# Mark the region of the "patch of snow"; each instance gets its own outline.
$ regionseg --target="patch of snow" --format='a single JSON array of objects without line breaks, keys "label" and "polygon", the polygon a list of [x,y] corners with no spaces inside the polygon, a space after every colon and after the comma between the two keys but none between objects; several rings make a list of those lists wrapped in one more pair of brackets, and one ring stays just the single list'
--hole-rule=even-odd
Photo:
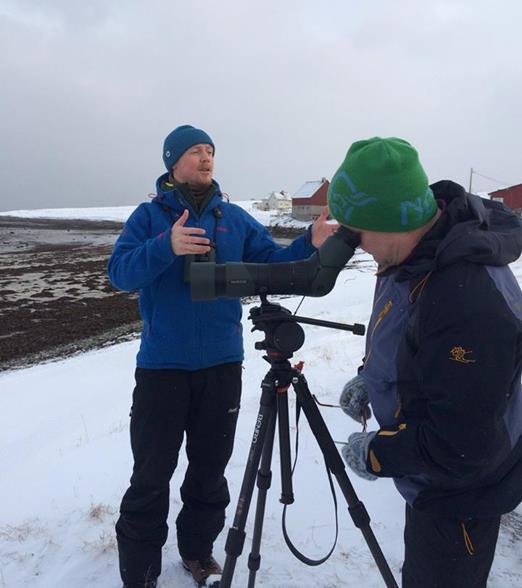
[{"label": "patch of snow", "polygon": [[121,206],[119,207],[99,207],[77,208],[63,208],[45,209],[23,210],[15,210],[0,212],[0,216],[11,216],[23,218],[38,218],[61,219],[88,220],[104,220],[125,222],[137,206]]},{"label": "patch of snow", "polygon": [[[120,585],[114,528],[120,502],[133,468],[127,423],[133,388],[134,359],[140,343],[132,341],[56,362],[0,375],[0,461],[2,465],[0,512],[0,587],[62,588],[79,587],[115,588]],[[360,531],[354,526],[338,488],[339,541],[331,558],[322,566],[310,568],[296,560],[287,549],[281,531],[279,456],[276,448],[272,468],[274,476],[268,496],[261,549],[262,561],[256,584],[270,588],[325,588],[350,586],[381,588],[383,582]],[[299,460],[294,477],[295,503],[288,508],[286,525],[295,544],[310,557],[317,558],[328,551],[334,536],[333,506],[322,456],[304,416],[300,422]],[[355,374],[364,352],[364,339],[347,332],[305,325],[306,341],[293,359],[306,361],[304,371],[311,391],[322,403],[337,404],[342,385]],[[244,309],[245,352],[243,394],[234,452],[227,471],[231,495],[225,530],[216,541],[215,555],[223,563],[225,541],[232,522],[259,406],[261,381],[268,367],[253,345],[262,335],[250,331],[247,305]],[[365,481],[348,471],[349,478],[372,518],[371,526],[395,576],[398,580],[403,554],[402,534],[404,505],[391,480]],[[322,298],[306,298],[298,314],[332,321],[367,324],[371,309],[374,275],[357,266],[340,274],[333,292]],[[488,587],[493,588],[514,588],[522,586],[521,536],[515,532],[522,520],[520,506],[502,529]],[[176,547],[174,520],[180,507],[179,489],[187,463],[183,449],[171,485],[170,535],[163,552],[163,571],[158,588],[192,588],[192,581],[182,569]],[[337,408],[319,408],[334,440],[343,443],[351,432],[361,429]],[[254,498],[246,529],[247,539],[234,576],[234,586],[246,586],[255,504]],[[301,299],[288,296],[282,304],[294,312]],[[522,260],[512,264],[516,276],[522,281]],[[290,391],[290,415],[295,414],[295,395]],[[290,428],[295,431],[293,415]]]}]

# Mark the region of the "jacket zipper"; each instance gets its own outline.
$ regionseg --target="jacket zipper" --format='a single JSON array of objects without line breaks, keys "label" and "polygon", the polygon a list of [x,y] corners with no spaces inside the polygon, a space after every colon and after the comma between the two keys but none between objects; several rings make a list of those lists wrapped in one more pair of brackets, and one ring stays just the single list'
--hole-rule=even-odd
[{"label": "jacket zipper", "polygon": [[363,364],[365,368],[371,356],[373,339],[375,332],[384,319],[390,312],[393,306],[392,300],[388,300],[383,307],[379,313],[376,321],[371,332],[369,340],[369,349],[367,353]]}]

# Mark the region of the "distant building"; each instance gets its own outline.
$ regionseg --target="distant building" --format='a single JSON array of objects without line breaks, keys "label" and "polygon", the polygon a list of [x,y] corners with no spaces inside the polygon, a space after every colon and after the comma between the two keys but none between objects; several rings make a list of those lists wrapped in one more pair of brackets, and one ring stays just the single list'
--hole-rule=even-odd
[{"label": "distant building", "polygon": [[507,207],[516,212],[520,216],[522,216],[522,184],[518,184],[507,188],[497,190],[489,194],[491,199],[502,202]]},{"label": "distant building", "polygon": [[285,212],[289,213],[292,207],[292,203],[291,198],[288,192],[282,190],[278,192],[274,191],[267,198],[262,200],[258,203],[256,207],[261,210],[265,210],[266,211],[271,210],[279,212]]},{"label": "distant building", "polygon": [[327,205],[327,191],[329,186],[329,182],[325,177],[318,181],[307,181],[296,191],[292,198],[292,216],[297,219],[302,220],[313,220],[319,216],[323,207]]}]

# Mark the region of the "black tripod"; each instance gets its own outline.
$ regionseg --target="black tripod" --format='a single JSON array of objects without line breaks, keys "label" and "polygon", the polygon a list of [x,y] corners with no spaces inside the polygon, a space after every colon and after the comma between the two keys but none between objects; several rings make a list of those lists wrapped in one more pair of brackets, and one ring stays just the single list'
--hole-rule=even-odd
[{"label": "black tripod", "polygon": [[348,509],[354,523],[361,531],[387,587],[397,588],[397,584],[369,525],[370,518],[363,503],[359,500],[347,476],[344,463],[338,452],[311,394],[305,379],[299,370],[291,366],[288,360],[304,342],[304,332],[298,322],[338,328],[352,331],[356,334],[364,334],[364,325],[351,326],[295,316],[279,305],[267,302],[266,296],[261,296],[262,306],[252,308],[249,317],[254,323],[253,329],[265,332],[265,340],[255,345],[256,349],[267,349],[266,359],[272,366],[263,379],[261,401],[233,523],[228,533],[225,550],[226,556],[220,588],[230,588],[237,559],[242,553],[245,537],[245,528],[257,473],[258,495],[251,552],[248,559],[249,575],[248,588],[254,588],[256,573],[260,566],[260,546],[267,492],[271,484],[271,464],[276,424],[279,430],[282,493],[280,501],[284,504],[290,504],[294,501],[291,476],[291,465],[287,391],[291,384],[296,392],[296,399],[306,418],[323,454],[328,469],[335,477],[348,505]]}]

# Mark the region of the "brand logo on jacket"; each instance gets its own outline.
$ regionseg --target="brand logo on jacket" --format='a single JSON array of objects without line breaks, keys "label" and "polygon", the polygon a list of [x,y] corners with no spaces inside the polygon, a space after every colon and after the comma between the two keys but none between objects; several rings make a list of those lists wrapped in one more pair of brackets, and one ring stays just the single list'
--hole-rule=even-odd
[{"label": "brand logo on jacket", "polygon": [[467,358],[466,356],[474,352],[472,351],[466,351],[463,347],[459,346],[454,346],[450,351],[450,360],[466,364],[472,363],[476,363],[476,360]]}]

